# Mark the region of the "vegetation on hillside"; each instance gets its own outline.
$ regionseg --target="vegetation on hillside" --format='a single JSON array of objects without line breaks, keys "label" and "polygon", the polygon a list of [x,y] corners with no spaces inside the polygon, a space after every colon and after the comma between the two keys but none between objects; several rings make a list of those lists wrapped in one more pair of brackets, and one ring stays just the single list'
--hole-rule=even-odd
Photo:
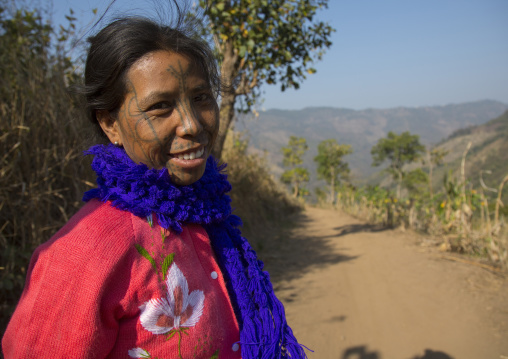
[{"label": "vegetation on hillside", "polygon": [[[339,145],[335,139],[322,141],[318,147],[318,154],[315,158],[318,178],[325,179],[330,187],[329,191],[317,188],[316,193],[320,202],[336,202],[339,208],[372,222],[381,223],[389,227],[411,228],[434,236],[444,249],[487,258],[503,266],[508,266],[508,227],[505,219],[508,214],[507,198],[508,190],[504,190],[508,177],[508,112],[482,126],[477,126],[459,135],[453,134],[450,138],[454,146],[447,146],[447,141],[434,148],[426,149],[419,141],[419,137],[406,131],[401,134],[390,132],[370,149],[375,167],[386,161],[391,162],[385,172],[392,176],[392,182],[383,188],[379,185],[356,188],[348,180],[349,166],[342,158],[353,151],[350,145]],[[462,146],[456,146],[465,137],[476,136],[476,145],[470,141]],[[293,143],[297,138],[302,143],[308,143],[305,139],[292,136]],[[283,147],[287,153],[293,153],[289,147]],[[298,163],[302,165],[302,151]],[[489,176],[489,185],[484,179]],[[449,156],[454,160],[447,163]],[[440,173],[441,179],[435,179]]]},{"label": "vegetation on hillside", "polygon": [[[441,244],[442,248],[481,257],[487,257],[492,261],[508,267],[508,227],[505,221],[503,211],[503,190],[508,178],[508,169],[505,162],[498,171],[497,184],[492,188],[487,188],[484,184],[476,187],[466,175],[467,158],[471,151],[471,142],[463,149],[457,170],[445,173],[440,190],[434,193],[431,178],[423,167],[406,170],[401,166],[398,175],[399,180],[395,194],[390,188],[382,188],[378,186],[369,186],[357,189],[350,185],[343,185],[338,194],[338,207],[350,213],[376,223],[382,223],[390,227],[410,228],[433,235]],[[441,147],[428,151],[428,159],[421,164],[427,164],[432,172],[432,166],[441,166],[446,153]],[[381,139],[372,151],[376,163],[380,143],[384,143],[387,139]],[[491,122],[487,125],[504,123],[506,114]],[[393,140],[397,135],[393,134],[387,138]],[[503,139],[508,138],[508,131]]]},{"label": "vegetation on hillside", "polygon": [[[435,106],[411,108],[372,109],[356,110],[328,107],[311,107],[298,110],[279,110],[273,109],[261,112],[254,121],[245,121],[235,124],[238,131],[248,131],[250,136],[250,146],[253,151],[267,151],[270,155],[270,161],[279,176],[283,171],[280,148],[286,145],[290,135],[306,138],[309,148],[303,158],[311,174],[311,179],[308,185],[310,191],[318,184],[312,174],[316,172],[316,163],[312,160],[316,155],[319,142],[334,137],[339,143],[352,145],[353,153],[346,158],[351,169],[350,178],[356,184],[373,184],[381,182],[379,177],[374,178],[370,176],[379,171],[380,167],[372,167],[371,149],[381,137],[385,137],[389,131],[400,132],[409,131],[420,136],[421,143],[427,146],[434,144],[450,135],[454,131],[463,126],[483,124],[490,119],[497,117],[507,109],[507,105],[499,102],[491,101],[478,101],[474,102],[443,106]],[[434,181],[435,186],[440,187],[443,174],[438,171]]]}]

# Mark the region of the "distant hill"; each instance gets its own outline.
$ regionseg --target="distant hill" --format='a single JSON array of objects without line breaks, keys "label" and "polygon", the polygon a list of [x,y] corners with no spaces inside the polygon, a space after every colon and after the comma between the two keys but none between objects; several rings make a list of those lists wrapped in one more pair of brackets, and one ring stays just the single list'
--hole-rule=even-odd
[{"label": "distant hill", "polygon": [[[472,126],[458,130],[453,133],[445,140],[436,146],[449,152],[445,159],[445,164],[435,170],[434,183],[436,188],[442,188],[442,180],[443,176],[446,172],[451,170],[455,174],[459,173],[462,156],[469,142],[473,143],[466,157],[466,164],[465,168],[466,178],[471,181],[472,186],[478,190],[480,187],[480,175],[483,171],[482,177],[485,185],[492,188],[498,188],[500,182],[508,173],[508,111],[500,116],[482,125]],[[505,204],[508,199],[508,188],[505,188],[504,194]]]},{"label": "distant hill", "polygon": [[354,153],[346,158],[352,170],[352,178],[355,183],[364,183],[368,177],[380,169],[371,167],[372,161],[370,151],[373,145],[390,131],[400,133],[406,131],[419,135],[423,143],[427,145],[436,144],[459,129],[481,125],[498,116],[508,109],[508,105],[497,101],[484,100],[475,102],[438,106],[407,108],[353,110],[349,109],[326,107],[307,108],[300,110],[271,110],[260,113],[258,118],[239,122],[236,126],[236,130],[246,130],[250,138],[250,146],[255,151],[267,151],[275,175],[280,175],[282,159],[280,148],[286,145],[290,135],[305,137],[309,145],[309,150],[305,157],[305,163],[314,175],[315,165],[313,159],[317,152],[317,146],[320,141],[331,138],[337,139],[339,143],[352,145]]}]

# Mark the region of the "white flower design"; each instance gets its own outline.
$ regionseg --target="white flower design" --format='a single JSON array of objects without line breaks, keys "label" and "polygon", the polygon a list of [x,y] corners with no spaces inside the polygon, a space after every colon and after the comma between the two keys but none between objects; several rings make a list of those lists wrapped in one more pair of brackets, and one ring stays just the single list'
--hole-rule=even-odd
[{"label": "white flower design", "polygon": [[203,291],[199,290],[194,290],[189,294],[187,279],[174,262],[167,272],[166,283],[168,292],[166,298],[151,299],[140,306],[141,311],[140,320],[142,327],[154,334],[163,334],[182,328],[195,326],[198,322],[203,312],[204,302],[205,297]]},{"label": "white flower design", "polygon": [[133,358],[151,358],[151,355],[145,350],[141,348],[135,348],[128,351],[128,355]]}]

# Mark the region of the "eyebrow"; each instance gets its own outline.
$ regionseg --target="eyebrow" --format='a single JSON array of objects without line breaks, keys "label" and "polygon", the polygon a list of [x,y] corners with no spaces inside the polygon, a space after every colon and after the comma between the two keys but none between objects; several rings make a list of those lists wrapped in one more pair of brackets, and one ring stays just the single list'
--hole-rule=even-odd
[{"label": "eyebrow", "polygon": [[141,109],[145,109],[150,106],[155,102],[159,100],[165,99],[174,98],[178,92],[179,91],[154,91],[138,101],[138,105]]},{"label": "eyebrow", "polygon": [[[138,105],[140,109],[145,110],[149,107],[155,103],[160,100],[174,99],[178,95],[179,91],[178,90],[174,91],[154,91],[138,101]],[[212,89],[208,83],[204,82],[201,84],[199,84],[190,90],[192,92],[197,92],[205,90],[210,92]]]}]

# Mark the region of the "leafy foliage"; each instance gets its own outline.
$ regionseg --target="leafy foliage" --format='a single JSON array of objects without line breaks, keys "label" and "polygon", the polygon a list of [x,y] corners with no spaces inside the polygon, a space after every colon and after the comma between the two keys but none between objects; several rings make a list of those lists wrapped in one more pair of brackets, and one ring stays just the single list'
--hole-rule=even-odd
[{"label": "leafy foliage", "polygon": [[307,169],[302,167],[296,167],[304,162],[303,161],[302,157],[308,149],[306,139],[302,137],[290,136],[287,147],[283,147],[281,150],[283,154],[283,165],[291,168],[283,173],[281,177],[281,182],[288,184],[292,184],[293,188],[293,196],[296,197],[300,194],[300,185],[305,182],[309,182],[310,175]]},{"label": "leafy foliage", "polygon": [[408,172],[404,175],[402,183],[404,187],[408,190],[410,196],[414,197],[425,193],[427,185],[429,181],[429,175],[420,168],[416,169]]},{"label": "leafy foliage", "polygon": [[221,67],[221,74],[224,84],[230,87],[230,91],[225,92],[221,101],[221,121],[219,137],[215,144],[214,155],[219,158],[226,133],[235,115],[235,108],[244,112],[250,111],[261,93],[261,85],[279,83],[283,92],[287,88],[298,88],[307,75],[316,71],[312,66],[313,62],[321,59],[326,49],[331,46],[330,36],[334,30],[329,24],[315,19],[315,15],[318,10],[327,8],[328,0],[199,0],[199,6],[205,10],[206,22],[202,28],[204,34],[209,34],[215,45]]},{"label": "leafy foliage", "polygon": [[328,139],[319,143],[318,148],[318,155],[313,159],[318,165],[317,171],[319,179],[324,179],[330,186],[330,201],[334,202],[335,196],[335,191],[341,180],[347,179],[349,172],[349,168],[348,163],[343,161],[343,157],[352,153],[352,149],[350,145],[341,145],[334,139]]},{"label": "leafy foliage", "polygon": [[303,163],[302,155],[308,150],[308,146],[305,138],[302,137],[290,136],[287,147],[283,147],[281,150],[283,154],[283,165],[287,167],[293,167]]},{"label": "leafy foliage", "polygon": [[391,162],[387,170],[398,183],[397,194],[397,198],[400,198],[400,190],[404,173],[403,169],[404,165],[414,162],[421,158],[422,154],[425,150],[425,147],[420,143],[418,135],[412,135],[407,131],[399,135],[390,131],[385,138],[381,138],[371,150],[371,154],[373,159],[373,166],[378,166],[382,164],[387,160]]},{"label": "leafy foliage", "polygon": [[292,184],[294,190],[293,195],[294,197],[303,196],[302,188],[300,187],[302,183],[308,182],[310,178],[309,171],[305,168],[298,167],[291,169],[284,172],[281,177],[281,181],[286,184]]}]

